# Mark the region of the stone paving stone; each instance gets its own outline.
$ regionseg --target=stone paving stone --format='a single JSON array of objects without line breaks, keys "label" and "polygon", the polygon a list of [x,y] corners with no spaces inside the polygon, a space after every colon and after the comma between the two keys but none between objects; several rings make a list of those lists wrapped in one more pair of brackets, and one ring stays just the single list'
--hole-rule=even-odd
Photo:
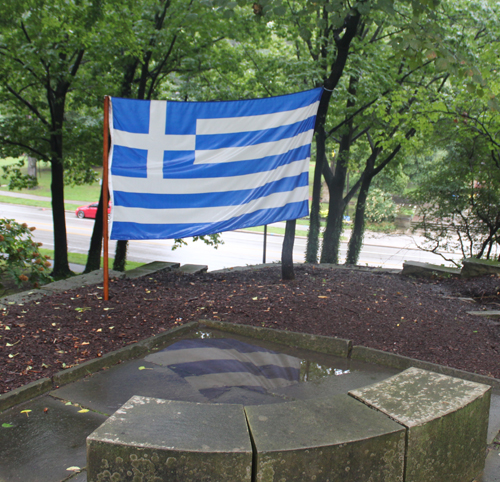
[{"label": "stone paving stone", "polygon": [[369,408],[347,395],[339,395],[334,397],[272,405],[245,407],[248,422],[256,450],[255,475],[257,481],[273,481],[300,482],[313,480],[335,482],[402,482],[405,444],[405,429],[382,414]]},{"label": "stone paving stone", "polygon": [[415,368],[411,368],[395,376],[371,386],[348,392],[354,397],[370,406],[379,410],[406,427],[408,432],[407,438],[405,482],[469,482],[483,470],[485,456],[491,388],[492,387]]},{"label": "stone paving stone", "polygon": [[251,482],[252,449],[243,407],[239,405],[203,404],[165,400],[143,397],[133,397],[87,439],[88,453],[88,481],[115,480],[123,481],[142,480],[153,480],[173,482],[207,481],[228,482]]},{"label": "stone paving stone", "polygon": [[498,449],[490,451],[487,456],[483,475],[478,480],[478,482],[500,482],[500,446]]},{"label": "stone paving stone", "polygon": [[500,429],[500,389],[493,389],[491,393],[491,398],[489,420],[488,430],[487,443],[492,443],[494,438],[499,435]]},{"label": "stone paving stone", "polygon": [[[81,407],[68,406],[48,396],[46,396],[8,410],[0,415],[0,481],[5,482],[54,482],[63,480],[72,474],[65,469],[73,466],[86,467],[86,437],[105,421],[105,416],[92,412],[78,413]],[[2,427],[3,423],[13,425],[9,428]],[[26,413],[21,413],[22,410],[32,410]]]},{"label": "stone paving stone", "polygon": [[[71,401],[100,412],[111,415],[134,395],[197,402],[206,402],[207,400],[200,392],[191,387],[191,385],[168,368],[159,366],[148,362],[143,359],[139,359],[124,363],[96,373],[90,376],[52,391],[51,395],[58,398]],[[145,368],[140,370],[140,366]]]},{"label": "stone paving stone", "polygon": [[231,388],[218,397],[211,399],[211,403],[222,403],[239,404],[247,406],[254,405],[260,405],[278,403],[282,403],[285,401],[284,397],[267,393],[263,393],[253,390],[236,387],[231,387]]}]

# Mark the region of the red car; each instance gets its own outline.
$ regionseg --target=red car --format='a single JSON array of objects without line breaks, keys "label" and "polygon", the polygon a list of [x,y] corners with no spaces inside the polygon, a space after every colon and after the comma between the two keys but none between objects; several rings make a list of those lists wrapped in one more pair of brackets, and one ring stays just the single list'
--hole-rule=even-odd
[{"label": "red car", "polygon": [[[76,216],[81,219],[86,218],[88,218],[95,219],[97,211],[98,205],[98,203],[93,203],[84,206],[78,207],[75,212]],[[108,206],[108,218],[111,212],[111,203],[109,203]]]}]

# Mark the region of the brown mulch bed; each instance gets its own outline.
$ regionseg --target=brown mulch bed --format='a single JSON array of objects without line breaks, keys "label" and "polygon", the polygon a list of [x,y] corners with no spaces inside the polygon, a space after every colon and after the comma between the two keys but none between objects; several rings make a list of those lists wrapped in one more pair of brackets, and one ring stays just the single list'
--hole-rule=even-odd
[{"label": "brown mulch bed", "polygon": [[287,282],[280,280],[280,267],[198,275],[181,275],[163,272],[133,280],[113,280],[110,284],[110,301],[103,301],[103,288],[96,286],[69,291],[20,306],[12,306],[0,312],[0,394],[43,377],[49,377],[58,371],[193,320],[208,319],[351,339],[354,343],[485,375],[500,378],[500,323],[466,313],[471,310],[498,309],[500,302],[500,279],[495,276],[487,276],[470,280],[416,280],[397,275],[357,269],[331,269],[305,265],[296,268],[296,280]]}]

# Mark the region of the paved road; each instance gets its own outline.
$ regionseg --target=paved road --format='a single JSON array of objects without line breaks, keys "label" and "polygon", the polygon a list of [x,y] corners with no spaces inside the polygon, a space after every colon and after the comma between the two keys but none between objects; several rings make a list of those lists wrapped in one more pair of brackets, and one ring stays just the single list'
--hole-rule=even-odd
[{"label": "paved road", "polygon": [[[133,261],[170,261],[185,264],[207,264],[210,270],[263,263],[263,234],[234,231],[223,234],[224,244],[216,250],[201,243],[188,240],[188,245],[172,252],[173,240],[130,241],[129,259]],[[360,265],[379,266],[387,268],[400,269],[404,261],[409,260],[441,264],[445,261],[440,256],[422,251],[416,247],[414,238],[404,235],[384,235],[367,233],[359,262]],[[53,249],[52,218],[51,209],[0,203],[0,211],[2,216],[13,218],[37,227],[34,233],[37,241],[43,242],[46,248]],[[75,218],[74,212],[67,212],[66,218],[69,248],[71,252],[87,254],[94,222],[93,220]],[[268,234],[267,245],[266,262],[280,262],[283,236]],[[306,244],[305,231],[298,230],[294,250],[294,262],[303,262]],[[346,243],[342,243],[340,257],[344,258],[346,251]],[[115,244],[112,240],[109,248],[112,256],[114,252]],[[456,255],[457,260],[462,256]]]}]

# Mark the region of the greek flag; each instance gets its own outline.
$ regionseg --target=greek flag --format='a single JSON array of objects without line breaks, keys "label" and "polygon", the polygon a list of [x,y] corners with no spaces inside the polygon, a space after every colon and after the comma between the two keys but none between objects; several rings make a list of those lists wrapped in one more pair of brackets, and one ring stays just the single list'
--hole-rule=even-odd
[{"label": "greek flag", "polygon": [[110,192],[113,205],[110,238],[120,240],[182,238],[215,233],[302,217],[308,215],[308,170],[311,144],[322,88],[284,96],[250,100],[215,102],[193,102],[147,101],[111,98],[110,129],[111,133],[110,170]]}]

